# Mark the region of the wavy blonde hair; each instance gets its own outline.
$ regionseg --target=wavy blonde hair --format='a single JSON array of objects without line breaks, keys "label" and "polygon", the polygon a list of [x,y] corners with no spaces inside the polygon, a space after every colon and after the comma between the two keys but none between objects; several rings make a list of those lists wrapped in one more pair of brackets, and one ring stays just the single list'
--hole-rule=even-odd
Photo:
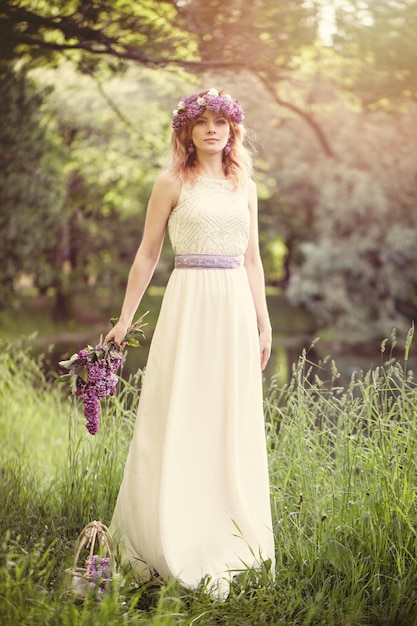
[{"label": "wavy blonde hair", "polygon": [[[252,155],[253,151],[252,147],[246,145],[249,141],[248,132],[245,126],[225,116],[230,125],[230,143],[231,149],[228,155],[223,153],[222,161],[224,173],[227,179],[231,180],[236,187],[243,187],[252,176],[253,168],[253,164]],[[177,177],[184,182],[188,182],[192,184],[196,181],[197,177],[196,164],[197,166],[197,152],[189,153],[188,148],[191,142],[193,129],[196,123],[198,118],[194,118],[183,128],[178,132],[173,132],[171,142],[171,164],[169,169]]]}]

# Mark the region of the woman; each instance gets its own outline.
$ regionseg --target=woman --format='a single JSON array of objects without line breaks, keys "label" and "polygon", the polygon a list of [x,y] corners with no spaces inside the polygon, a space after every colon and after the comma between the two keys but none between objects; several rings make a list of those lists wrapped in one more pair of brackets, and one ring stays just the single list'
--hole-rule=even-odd
[{"label": "woman", "polygon": [[230,96],[211,90],[182,99],[173,115],[172,165],[157,178],[149,201],[143,237],[131,269],[119,321],[105,339],[122,342],[158,262],[166,228],[175,254],[175,267],[169,280],[152,341],[139,404],[138,416],[111,525],[111,529],[124,557],[140,579],[154,575],[179,578],[186,587],[196,587],[204,577],[222,595],[228,588],[228,582],[238,572],[269,559],[274,565],[274,553],[263,415],[262,374],[271,353],[271,329],[265,297],[263,270],[259,252],[256,189],[251,177],[251,158],[243,143],[245,136],[242,108]]}]

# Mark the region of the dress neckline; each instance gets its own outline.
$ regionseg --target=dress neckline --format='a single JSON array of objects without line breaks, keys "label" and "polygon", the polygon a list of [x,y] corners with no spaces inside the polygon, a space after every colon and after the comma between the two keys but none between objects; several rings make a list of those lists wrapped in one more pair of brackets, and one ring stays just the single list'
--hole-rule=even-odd
[{"label": "dress neckline", "polygon": [[234,190],[234,184],[231,180],[225,179],[219,179],[204,177],[197,174],[197,179],[195,185],[201,189],[216,192],[228,192]]},{"label": "dress neckline", "polygon": [[197,173],[197,177],[201,180],[212,181],[216,182],[229,183],[231,182],[230,179],[224,178],[216,178],[205,176],[198,174]]}]

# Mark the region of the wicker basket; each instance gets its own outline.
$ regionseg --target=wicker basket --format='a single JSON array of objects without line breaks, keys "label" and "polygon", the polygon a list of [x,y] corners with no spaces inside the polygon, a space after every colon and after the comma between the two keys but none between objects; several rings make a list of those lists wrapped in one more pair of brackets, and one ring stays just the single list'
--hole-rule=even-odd
[{"label": "wicker basket", "polygon": [[[100,599],[104,591],[110,584],[115,572],[115,559],[111,536],[109,530],[105,525],[98,521],[92,521],[80,533],[77,540],[74,555],[73,566],[68,571],[71,575],[71,585],[68,591],[83,599],[88,592],[96,593],[96,598]],[[95,565],[96,563],[100,564],[102,559],[106,559],[106,569],[98,574]]]}]

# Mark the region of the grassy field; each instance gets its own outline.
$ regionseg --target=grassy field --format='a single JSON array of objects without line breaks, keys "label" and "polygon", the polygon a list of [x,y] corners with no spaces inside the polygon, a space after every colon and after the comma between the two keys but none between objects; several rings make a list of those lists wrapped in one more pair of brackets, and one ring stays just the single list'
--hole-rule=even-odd
[{"label": "grassy field", "polygon": [[417,391],[408,352],[412,337],[411,331],[402,360],[390,359],[390,345],[384,346],[383,365],[353,376],[349,384],[341,388],[336,364],[310,363],[308,350],[295,362],[290,383],[282,387],[274,378],[265,391],[265,406],[277,566],[274,580],[266,570],[249,574],[234,585],[227,602],[214,602],[203,588],[187,592],[174,581],[158,581],[139,587],[122,574],[99,603],[92,595],[83,602],[65,594],[77,535],[94,518],[109,523],[119,485],[134,420],[141,374],[122,383],[118,394],[104,409],[101,429],[95,438],[87,434],[82,415],[57,384],[46,382],[37,364],[18,343],[2,344],[0,354],[0,476],[0,625],[5,626],[75,626],[118,625],[259,626],[270,624],[281,626],[417,626]]}]

